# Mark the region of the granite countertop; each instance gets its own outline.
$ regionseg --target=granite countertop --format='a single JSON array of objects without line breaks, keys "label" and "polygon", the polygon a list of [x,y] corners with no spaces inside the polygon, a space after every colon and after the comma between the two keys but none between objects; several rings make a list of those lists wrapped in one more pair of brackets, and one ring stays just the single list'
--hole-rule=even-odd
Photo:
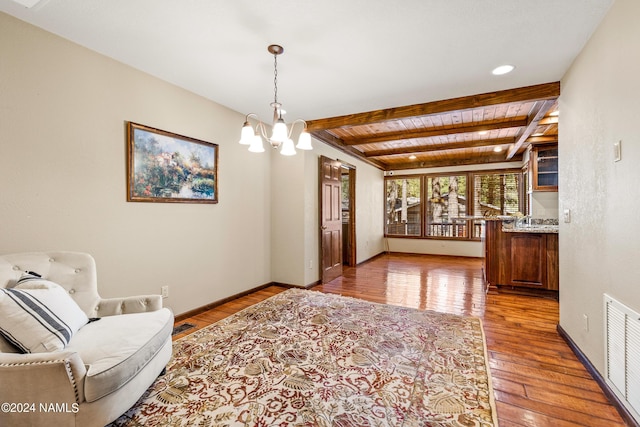
[{"label": "granite countertop", "polygon": [[516,221],[508,222],[503,222],[502,232],[519,233],[559,233],[559,224],[557,219],[538,219],[534,218],[525,223],[520,224]]},{"label": "granite countertop", "polygon": [[523,226],[508,228],[503,227],[502,231],[512,233],[553,233],[557,234],[559,231],[559,225],[541,225],[539,226],[533,225],[529,226]]}]

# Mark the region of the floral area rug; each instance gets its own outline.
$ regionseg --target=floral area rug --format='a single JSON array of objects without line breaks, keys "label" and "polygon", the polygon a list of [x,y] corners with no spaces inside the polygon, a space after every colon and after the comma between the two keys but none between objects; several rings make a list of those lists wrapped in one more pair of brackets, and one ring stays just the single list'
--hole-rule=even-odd
[{"label": "floral area rug", "polygon": [[173,356],[165,375],[158,379],[136,405],[111,425],[116,426],[298,426],[345,427],[402,426],[497,426],[483,331],[480,319],[371,303],[356,299],[306,290],[290,289],[173,343]]}]

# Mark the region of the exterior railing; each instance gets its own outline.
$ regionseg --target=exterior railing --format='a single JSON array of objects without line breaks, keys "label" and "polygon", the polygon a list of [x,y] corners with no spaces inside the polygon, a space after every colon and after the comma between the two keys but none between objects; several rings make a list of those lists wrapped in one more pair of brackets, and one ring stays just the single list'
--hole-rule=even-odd
[{"label": "exterior railing", "polygon": [[[480,238],[484,236],[484,222],[472,219],[461,219],[453,222],[433,223],[427,224],[427,230],[426,237],[468,238],[468,231],[471,227],[473,231],[473,238]],[[421,225],[418,223],[400,223],[386,224],[386,235],[405,236],[421,236]]]},{"label": "exterior railing", "polygon": [[392,235],[421,236],[421,228],[419,223],[396,223],[394,224],[387,224],[387,234]]}]

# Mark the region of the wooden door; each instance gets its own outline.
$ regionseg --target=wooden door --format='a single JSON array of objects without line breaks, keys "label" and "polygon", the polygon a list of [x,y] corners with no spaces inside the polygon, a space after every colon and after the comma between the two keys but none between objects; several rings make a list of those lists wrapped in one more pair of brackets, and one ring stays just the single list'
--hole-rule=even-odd
[{"label": "wooden door", "polygon": [[322,281],[324,283],[328,282],[342,275],[342,232],[341,209],[341,166],[340,162],[321,156],[319,168],[320,174],[319,178],[320,186],[320,234]]}]

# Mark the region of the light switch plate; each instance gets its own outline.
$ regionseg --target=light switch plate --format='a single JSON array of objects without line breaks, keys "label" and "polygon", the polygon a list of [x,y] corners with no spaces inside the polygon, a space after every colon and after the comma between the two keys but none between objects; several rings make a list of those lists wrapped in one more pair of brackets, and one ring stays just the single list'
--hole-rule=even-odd
[{"label": "light switch plate", "polygon": [[614,161],[617,162],[621,160],[621,143],[622,141],[621,140],[615,143],[614,144]]},{"label": "light switch plate", "polygon": [[566,223],[570,223],[571,221],[571,213],[570,209],[565,209],[563,212],[563,216],[565,224]]}]

